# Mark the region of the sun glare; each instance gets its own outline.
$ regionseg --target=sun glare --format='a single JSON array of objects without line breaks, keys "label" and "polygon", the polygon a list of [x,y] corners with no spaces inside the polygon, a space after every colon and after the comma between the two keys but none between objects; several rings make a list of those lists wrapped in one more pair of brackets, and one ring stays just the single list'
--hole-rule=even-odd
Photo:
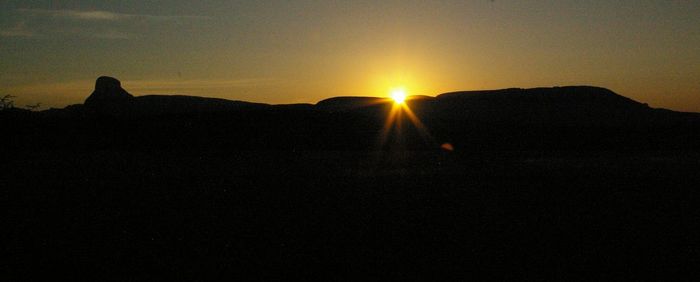
[{"label": "sun glare", "polygon": [[393,89],[390,93],[391,98],[393,99],[396,104],[402,104],[405,102],[406,98],[406,91],[402,88],[395,88],[397,89]]},{"label": "sun glare", "polygon": [[416,130],[427,143],[434,143],[434,139],[431,135],[426,127],[411,109],[407,103],[407,92],[404,87],[395,87],[388,92],[389,96],[394,102],[387,116],[382,132],[380,142],[382,147],[392,138],[395,142],[402,139],[403,131],[407,129],[403,124],[410,123],[412,128]]}]

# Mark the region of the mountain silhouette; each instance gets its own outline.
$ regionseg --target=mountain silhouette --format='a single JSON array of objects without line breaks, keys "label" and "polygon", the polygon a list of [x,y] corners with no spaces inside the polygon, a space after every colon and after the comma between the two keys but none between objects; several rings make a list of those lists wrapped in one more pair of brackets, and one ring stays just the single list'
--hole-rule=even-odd
[{"label": "mountain silhouette", "polygon": [[120,81],[111,77],[103,76],[98,78],[95,84],[95,88],[91,95],[87,97],[84,103],[85,106],[97,112],[104,113],[118,114],[123,110],[129,108],[134,99],[133,95],[132,95],[122,88]]},{"label": "mountain silhouette", "polygon": [[122,88],[120,81],[113,77],[102,76],[97,79],[93,93],[86,99],[84,105],[89,110],[101,114],[122,115],[152,115],[173,114],[196,113],[231,111],[248,110],[264,108],[270,106],[265,104],[234,101],[223,99],[201,97],[180,95],[148,95],[135,97]]},{"label": "mountain silhouette", "polygon": [[653,110],[646,105],[624,97],[604,88],[584,86],[523,89],[510,89],[486,91],[471,91],[447,93],[437,96],[432,105],[428,110],[432,110],[431,114],[457,122],[462,121],[507,124],[521,124],[540,125],[544,124],[569,125],[605,125],[647,122]]},{"label": "mountain silhouette", "polygon": [[[620,95],[606,88],[587,86],[569,86],[561,87],[522,89],[518,88],[495,90],[453,92],[441,94],[435,97],[423,96],[411,96],[405,104],[420,117],[431,120],[439,120],[455,124],[490,124],[513,125],[554,126],[588,126],[639,125],[662,122],[669,122],[675,119],[685,120],[698,118],[699,114],[674,112],[668,110],[651,108],[647,105]],[[378,112],[385,113],[392,103],[391,99],[371,97],[337,97],[324,100],[315,105],[316,109],[327,111],[364,113],[372,116]]]},{"label": "mountain silhouette", "polygon": [[[376,97],[336,97],[323,100],[315,104],[273,105],[213,98],[176,95],[159,95],[133,96],[121,87],[119,80],[109,77],[99,77],[96,82],[95,89],[82,105],[73,105],[61,110],[55,109],[33,113],[15,114],[17,119],[28,120],[45,118],[74,129],[78,123],[88,128],[81,133],[89,135],[84,142],[102,140],[105,126],[119,129],[110,132],[109,142],[129,137],[125,142],[138,146],[144,146],[156,140],[173,144],[197,144],[204,147],[228,146],[232,148],[251,149],[370,150],[395,147],[381,142],[400,143],[403,149],[439,149],[443,143],[449,143],[456,149],[480,150],[571,149],[674,148],[700,147],[697,134],[700,123],[700,114],[677,112],[653,108],[600,87],[583,86],[451,92],[432,97],[426,96],[411,96],[406,102],[406,108],[414,114],[420,124],[405,115],[399,115],[396,125],[402,124],[401,132],[394,131],[387,121],[394,105],[392,99]],[[69,136],[46,123],[35,121],[45,129],[46,140],[53,140],[50,135]]]},{"label": "mountain silhouette", "polygon": [[379,105],[384,104],[391,103],[391,100],[386,98],[368,97],[335,97],[320,101],[315,105],[316,109],[327,111],[345,111],[360,110]]},{"label": "mountain silhouette", "polygon": [[[682,115],[673,111],[652,109],[647,105],[622,96],[604,88],[587,86],[568,86],[561,87],[523,89],[515,88],[495,90],[449,92],[434,97],[424,96],[411,96],[407,104],[412,110],[429,118],[458,121],[498,123],[541,123],[580,124],[622,123],[627,122],[644,122],[654,114],[660,113]],[[134,97],[121,87],[120,81],[114,78],[104,76],[97,79],[93,93],[85,100],[84,107],[97,113],[127,115],[151,115],[262,110],[269,110],[273,108],[290,108],[328,112],[350,112],[372,114],[386,110],[393,102],[389,98],[369,97],[335,97],[323,100],[315,104],[277,105],[182,95],[150,95]]]},{"label": "mountain silhouette", "polygon": [[110,104],[121,104],[130,102],[134,97],[121,87],[121,82],[115,78],[104,76],[97,78],[95,85],[95,88],[91,95],[86,98],[85,105],[90,106],[107,106]]}]

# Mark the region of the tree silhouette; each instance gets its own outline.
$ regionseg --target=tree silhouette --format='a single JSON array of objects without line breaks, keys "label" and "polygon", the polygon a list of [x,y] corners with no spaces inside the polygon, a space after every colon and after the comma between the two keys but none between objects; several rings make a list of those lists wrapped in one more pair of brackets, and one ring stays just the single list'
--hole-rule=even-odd
[{"label": "tree silhouette", "polygon": [[41,103],[37,103],[33,104],[27,105],[25,106],[28,110],[33,111],[34,111],[41,107]]},{"label": "tree silhouette", "polygon": [[13,98],[17,97],[15,96],[9,95],[5,95],[0,98],[0,111],[8,109],[14,108],[14,102]]}]

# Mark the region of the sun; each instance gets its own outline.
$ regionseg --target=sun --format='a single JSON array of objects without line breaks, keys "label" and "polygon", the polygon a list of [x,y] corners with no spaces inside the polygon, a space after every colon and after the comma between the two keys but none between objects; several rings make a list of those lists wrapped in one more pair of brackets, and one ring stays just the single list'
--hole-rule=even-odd
[{"label": "sun", "polygon": [[405,102],[406,98],[406,92],[404,88],[396,88],[392,90],[391,89],[390,96],[394,101],[397,104],[402,104]]}]

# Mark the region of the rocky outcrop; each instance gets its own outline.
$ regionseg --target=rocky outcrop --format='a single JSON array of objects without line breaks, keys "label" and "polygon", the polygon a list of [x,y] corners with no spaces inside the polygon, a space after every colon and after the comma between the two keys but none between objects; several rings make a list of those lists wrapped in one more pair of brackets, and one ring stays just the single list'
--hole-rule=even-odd
[{"label": "rocky outcrop", "polygon": [[525,124],[541,126],[549,125],[566,126],[601,126],[638,124],[646,122],[654,111],[646,105],[617,94],[610,90],[604,88],[588,86],[566,86],[560,87],[524,89],[516,88],[494,90],[452,92],[439,95],[435,99],[430,116],[438,116],[443,119],[483,124],[488,123],[509,124],[517,127]]},{"label": "rocky outcrop", "polygon": [[122,88],[120,81],[113,77],[102,76],[97,79],[94,90],[90,96],[86,99],[84,104],[85,112],[89,114],[99,114],[117,116],[146,116],[172,114],[206,113],[219,112],[230,112],[234,111],[238,112],[265,109],[270,106],[266,104],[253,103],[214,98],[201,97],[178,95],[148,95],[135,97]]},{"label": "rocky outcrop", "polygon": [[101,112],[117,113],[123,111],[133,101],[134,96],[129,93],[121,87],[120,81],[112,77],[102,76],[97,79],[94,90],[90,96],[85,101],[84,105],[89,108]]},{"label": "rocky outcrop", "polygon": [[347,111],[358,110],[366,109],[367,107],[376,106],[382,104],[387,104],[391,103],[391,100],[386,98],[370,97],[335,97],[320,101],[314,106],[317,110],[333,112],[338,111]]}]

